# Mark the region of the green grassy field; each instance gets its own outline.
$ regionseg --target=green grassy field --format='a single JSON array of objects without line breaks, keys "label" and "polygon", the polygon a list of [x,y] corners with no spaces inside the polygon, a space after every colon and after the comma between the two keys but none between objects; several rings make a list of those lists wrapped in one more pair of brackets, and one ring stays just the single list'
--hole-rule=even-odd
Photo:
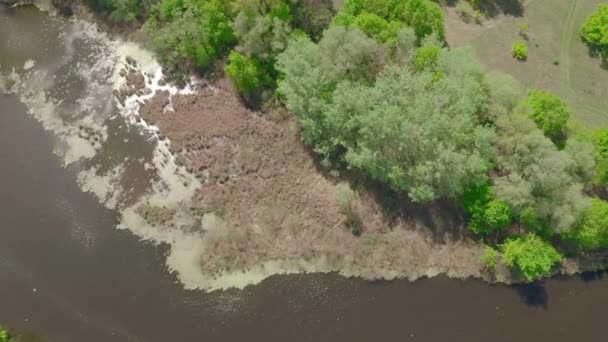
[{"label": "green grassy field", "polygon": [[[480,61],[490,70],[499,70],[510,74],[517,78],[528,87],[546,89],[555,93],[568,101],[575,116],[591,128],[608,126],[608,70],[602,68],[600,60],[590,56],[588,48],[580,39],[579,28],[585,20],[603,0],[528,0],[525,4],[523,17],[505,15],[485,22],[481,25],[463,23],[453,11],[448,11],[446,26],[448,40],[451,46],[471,45]],[[511,44],[516,41],[526,42],[528,46],[528,61],[520,62],[511,57]],[[519,27],[523,22],[528,24],[527,40],[520,36]]]}]

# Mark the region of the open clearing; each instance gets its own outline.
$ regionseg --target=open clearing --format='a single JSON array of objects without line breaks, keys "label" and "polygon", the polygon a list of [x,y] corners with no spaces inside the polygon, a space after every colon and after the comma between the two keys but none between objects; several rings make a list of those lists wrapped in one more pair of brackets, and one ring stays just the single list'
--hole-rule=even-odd
[{"label": "open clearing", "polygon": [[[589,56],[589,50],[579,37],[579,28],[602,0],[531,0],[526,2],[523,16],[511,15],[504,15],[486,21],[480,25],[463,22],[452,8],[448,9],[446,20],[446,28],[448,43],[452,46],[462,46],[471,45],[480,62],[491,70],[498,70],[513,75],[528,87],[533,88],[547,89],[567,100],[573,111],[574,116],[581,120],[590,128],[595,128],[608,125],[608,70],[602,68],[600,59]],[[528,46],[528,61],[520,62],[511,57],[511,44],[516,41],[526,42]],[[526,22],[529,26],[526,39],[519,34],[519,25]]]}]

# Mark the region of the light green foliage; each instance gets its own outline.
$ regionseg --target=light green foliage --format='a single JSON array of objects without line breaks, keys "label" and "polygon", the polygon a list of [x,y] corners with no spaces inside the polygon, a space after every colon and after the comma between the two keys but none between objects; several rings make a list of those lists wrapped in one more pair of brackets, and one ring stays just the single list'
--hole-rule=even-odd
[{"label": "light green foliage", "polygon": [[437,46],[433,45],[425,45],[417,49],[414,63],[417,69],[421,70],[428,67],[434,67],[436,63],[440,53],[441,48]]},{"label": "light green foliage", "polygon": [[518,60],[522,61],[526,60],[528,55],[527,48],[526,44],[522,42],[514,42],[512,46],[512,56]]},{"label": "light green foliage", "polygon": [[588,18],[581,28],[580,32],[584,41],[592,46],[605,49],[608,48],[608,4],[599,4],[597,10],[591,15]]},{"label": "light green foliage", "polygon": [[528,23],[523,23],[519,25],[519,33],[522,37],[527,38],[527,33],[529,29],[529,27]]},{"label": "light green foliage", "polygon": [[219,0],[165,0],[155,8],[149,19],[144,26],[144,30],[150,36],[150,45],[157,54],[169,72],[184,71],[191,67],[200,68],[205,68],[223,53],[236,40],[231,28],[229,14],[230,2]]},{"label": "light green foliage", "polygon": [[341,80],[346,79],[353,81],[363,80],[372,78],[375,67],[379,67],[384,64],[384,60],[379,60],[381,47],[378,43],[368,37],[355,27],[344,28],[346,27],[336,26],[328,29],[324,34],[322,39],[319,43],[320,53],[320,67],[326,75],[327,81],[332,82],[337,82]]},{"label": "light green foliage", "polygon": [[417,37],[421,39],[428,35],[435,33],[442,41],[444,37],[443,17],[443,13],[440,7],[436,4],[427,0],[346,0],[343,7],[333,20],[334,25],[348,26],[353,24],[358,26],[365,32],[382,42],[395,40],[398,30],[407,26],[412,27]]},{"label": "light green foliage", "polygon": [[502,175],[494,179],[494,194],[496,198],[509,204],[518,214],[528,207],[537,218],[545,222],[557,232],[566,232],[590,203],[583,193],[583,183],[578,181],[579,176],[576,172],[577,168],[574,159],[565,151],[559,151],[538,129],[528,117],[529,111],[523,103],[511,113],[497,118],[496,123],[498,133],[497,146],[502,155],[498,166],[501,171]]},{"label": "light green foliage", "polygon": [[572,138],[567,141],[564,151],[572,158],[572,163],[568,169],[568,173],[577,181],[586,184],[593,180],[596,175],[596,162],[594,156],[594,147],[592,143],[588,141],[575,139]]},{"label": "light green foliage", "polygon": [[484,114],[485,114],[484,121],[494,121],[498,116],[505,115],[513,110],[519,102],[525,91],[523,85],[509,74],[493,71],[486,74],[484,80],[484,84],[489,94],[490,99],[488,107]]},{"label": "light green foliage", "polygon": [[608,247],[608,202],[602,200],[598,198],[593,198],[591,201],[591,205],[583,214],[581,218],[570,232],[565,234],[565,238],[573,242],[584,250],[594,250],[600,248],[604,248]]},{"label": "light green foliage", "polygon": [[531,90],[526,101],[531,110],[530,117],[543,132],[550,139],[560,148],[563,148],[566,140],[566,126],[570,116],[570,111],[565,103],[559,97],[544,90]]},{"label": "light green foliage", "polygon": [[502,258],[507,266],[518,269],[527,281],[532,281],[544,276],[549,276],[554,265],[562,261],[563,256],[549,244],[530,232],[529,234],[508,239],[505,243],[501,245]]},{"label": "light green foliage", "polygon": [[12,342],[14,341],[6,330],[0,326],[0,342]]},{"label": "light green foliage", "polygon": [[505,228],[509,227],[512,221],[512,213],[509,205],[502,201],[494,200],[490,187],[486,182],[482,184],[468,188],[464,193],[461,200],[461,204],[465,209],[469,217],[468,228],[473,232],[477,234],[489,234]]},{"label": "light green foliage", "polygon": [[331,27],[318,46],[304,39],[295,40],[279,58],[278,68],[286,75],[278,88],[288,108],[301,122],[304,140],[325,156],[335,156],[342,151],[346,151],[343,157],[348,164],[389,185],[398,190],[405,190],[414,201],[424,202],[443,197],[458,196],[467,186],[485,181],[494,154],[492,129],[478,125],[476,114],[483,108],[487,99],[482,88],[482,71],[465,50],[442,50],[437,60],[436,71],[444,75],[439,79],[430,71],[411,72],[410,68],[388,65],[372,84],[369,75],[376,46],[354,32],[355,39],[344,39],[353,28]]},{"label": "light green foliage", "polygon": [[500,257],[499,252],[490,246],[485,246],[484,253],[481,258],[481,260],[487,269],[491,270],[495,269],[497,263],[497,259]]},{"label": "light green foliage", "polygon": [[265,82],[262,69],[257,61],[246,56],[238,52],[234,51],[229,55],[229,60],[225,67],[225,73],[232,81],[238,91],[244,93],[252,91],[261,87]]}]

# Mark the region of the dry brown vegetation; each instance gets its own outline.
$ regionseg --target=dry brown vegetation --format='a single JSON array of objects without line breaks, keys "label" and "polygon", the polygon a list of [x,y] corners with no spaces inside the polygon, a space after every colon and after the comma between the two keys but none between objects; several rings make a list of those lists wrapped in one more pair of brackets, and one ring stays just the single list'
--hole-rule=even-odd
[{"label": "dry brown vegetation", "polygon": [[[195,198],[192,213],[203,218],[205,252],[200,264],[206,272],[215,274],[225,271],[244,270],[267,261],[280,260],[321,263],[324,270],[332,270],[374,278],[408,277],[414,278],[431,273],[444,272],[456,276],[484,276],[480,259],[483,248],[465,235],[460,209],[445,203],[423,206],[413,205],[403,196],[390,192],[377,184],[349,175],[350,185],[355,194],[348,211],[338,205],[335,198],[336,186],[346,180],[329,175],[299,138],[297,126],[282,109],[272,109],[265,113],[248,111],[230,90],[205,86],[196,95],[176,96],[169,100],[168,94],[159,94],[143,106],[141,113],[145,120],[158,124],[162,133],[169,139],[177,160],[200,179],[202,184]],[[353,234],[352,224],[357,224],[357,233]],[[168,112],[170,102],[174,110]]]}]

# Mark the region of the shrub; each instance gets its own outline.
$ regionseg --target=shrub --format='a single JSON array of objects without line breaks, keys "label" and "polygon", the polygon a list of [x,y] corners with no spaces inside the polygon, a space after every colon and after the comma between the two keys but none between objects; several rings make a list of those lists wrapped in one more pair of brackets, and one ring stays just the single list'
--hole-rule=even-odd
[{"label": "shrub", "polygon": [[580,33],[584,41],[591,46],[602,48],[608,48],[608,4],[599,4],[597,10],[591,15],[587,19],[580,29]]},{"label": "shrub", "polygon": [[497,262],[498,257],[500,256],[499,253],[495,249],[490,246],[486,246],[484,250],[484,254],[482,255],[481,260],[487,269],[491,270],[495,269]]},{"label": "shrub", "polygon": [[594,154],[596,165],[596,183],[603,185],[608,185],[608,129],[598,129],[593,132],[592,137],[592,141],[594,148]]},{"label": "shrub", "polygon": [[512,46],[512,56],[518,60],[523,61],[527,60],[527,47],[524,43],[520,42],[514,42]]},{"label": "shrub", "polygon": [[527,23],[523,23],[519,25],[519,33],[523,38],[527,39],[527,31],[528,33],[529,25]]},{"label": "shrub", "polygon": [[473,18],[474,14],[474,10],[470,3],[466,1],[459,1],[456,7],[456,11],[465,22],[469,22]]},{"label": "shrub", "polygon": [[511,238],[501,245],[502,258],[507,266],[515,268],[519,270],[526,281],[532,281],[544,276],[549,276],[554,265],[562,260],[563,256],[552,246],[538,237],[537,235],[530,233],[523,236],[519,236]]},{"label": "shrub", "polygon": [[440,53],[441,48],[439,46],[431,45],[427,45],[421,47],[416,50],[416,56],[414,62],[415,65],[418,70],[421,70],[425,68],[435,66]]}]

